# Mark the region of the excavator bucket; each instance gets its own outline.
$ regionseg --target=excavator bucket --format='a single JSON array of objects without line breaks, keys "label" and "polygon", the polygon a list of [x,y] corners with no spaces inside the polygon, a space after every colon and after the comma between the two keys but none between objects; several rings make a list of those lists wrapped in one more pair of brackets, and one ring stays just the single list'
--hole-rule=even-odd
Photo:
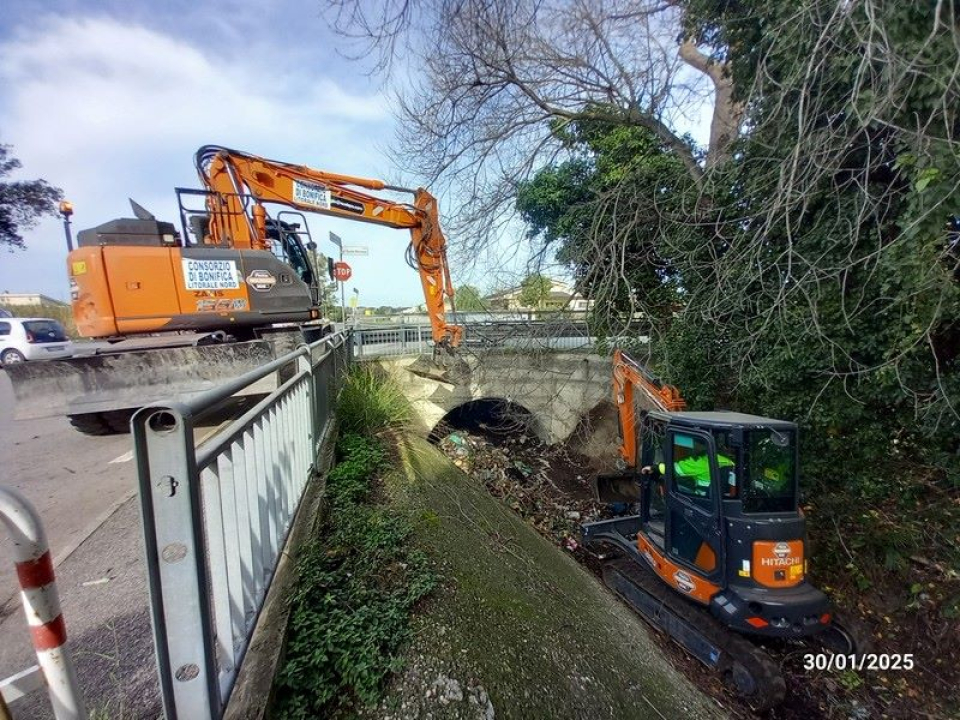
[{"label": "excavator bucket", "polygon": [[641,498],[641,488],[637,476],[632,473],[622,473],[620,474],[598,475],[594,482],[595,497],[601,502],[610,504],[639,502]]},{"label": "excavator bucket", "polygon": [[465,383],[469,378],[471,373],[469,365],[461,359],[447,365],[442,365],[435,362],[433,357],[426,355],[420,355],[407,369],[415,375],[447,384],[456,385]]},{"label": "excavator bucket", "polygon": [[455,349],[442,348],[435,347],[432,355],[421,354],[407,369],[414,374],[425,378],[452,385],[465,384],[471,376],[471,368]]}]

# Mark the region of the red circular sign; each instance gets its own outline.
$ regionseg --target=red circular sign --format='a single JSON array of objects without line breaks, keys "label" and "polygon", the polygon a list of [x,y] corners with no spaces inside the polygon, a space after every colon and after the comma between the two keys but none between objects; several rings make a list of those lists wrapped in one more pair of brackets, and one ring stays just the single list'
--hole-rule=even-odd
[{"label": "red circular sign", "polygon": [[335,279],[341,282],[344,282],[350,279],[352,275],[352,271],[350,267],[346,262],[339,261],[334,263],[333,270],[333,274]]}]

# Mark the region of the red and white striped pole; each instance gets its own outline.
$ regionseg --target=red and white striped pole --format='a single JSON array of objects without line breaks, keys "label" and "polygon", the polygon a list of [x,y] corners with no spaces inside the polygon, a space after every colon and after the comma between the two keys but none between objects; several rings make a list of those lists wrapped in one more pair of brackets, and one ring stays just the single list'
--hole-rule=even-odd
[{"label": "red and white striped pole", "polygon": [[32,505],[19,493],[9,488],[0,487],[0,519],[6,526],[13,542],[16,568],[21,588],[21,596],[38,661],[46,683],[56,720],[85,720],[86,715],[72,658],[66,646],[66,630],[59,599],[50,552],[41,520]]}]

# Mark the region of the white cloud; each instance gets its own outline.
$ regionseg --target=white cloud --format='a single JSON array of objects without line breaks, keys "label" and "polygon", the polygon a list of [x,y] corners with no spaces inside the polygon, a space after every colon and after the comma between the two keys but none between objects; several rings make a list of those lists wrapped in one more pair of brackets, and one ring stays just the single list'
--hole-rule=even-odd
[{"label": "white cloud", "polygon": [[[322,74],[322,67],[304,67],[301,73],[281,75],[268,55],[244,53],[241,45],[224,52],[201,49],[178,37],[108,18],[49,16],[32,19],[0,45],[0,142],[12,144],[27,177],[42,177],[63,188],[76,207],[75,227],[89,227],[130,212],[125,199],[132,196],[161,218],[176,220],[173,186],[197,186],[191,157],[200,145],[211,143],[236,147],[266,156],[357,175],[382,176],[390,174],[376,140],[390,140],[391,122],[386,99],[363,83],[349,90]],[[28,252],[0,253],[0,290],[38,290],[63,297],[66,285],[62,231],[55,220],[47,220],[27,235]],[[402,263],[406,238],[396,231],[361,226],[356,240],[371,240],[371,259],[361,259],[357,280],[368,301],[382,303],[419,302],[419,281]],[[310,221],[316,236],[335,226],[331,221]],[[382,255],[372,246],[384,245]]]}]

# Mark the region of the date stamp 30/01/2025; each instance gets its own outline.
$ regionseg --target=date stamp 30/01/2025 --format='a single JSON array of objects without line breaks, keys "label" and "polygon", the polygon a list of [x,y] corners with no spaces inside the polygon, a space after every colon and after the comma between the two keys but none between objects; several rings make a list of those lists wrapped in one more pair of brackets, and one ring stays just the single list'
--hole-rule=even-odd
[{"label": "date stamp 30/01/2025", "polygon": [[852,654],[808,653],[803,656],[804,670],[811,671],[817,670],[838,671],[852,670],[857,671],[908,671],[914,669],[914,657],[912,653],[883,653],[879,654],[869,653],[860,655]]}]

